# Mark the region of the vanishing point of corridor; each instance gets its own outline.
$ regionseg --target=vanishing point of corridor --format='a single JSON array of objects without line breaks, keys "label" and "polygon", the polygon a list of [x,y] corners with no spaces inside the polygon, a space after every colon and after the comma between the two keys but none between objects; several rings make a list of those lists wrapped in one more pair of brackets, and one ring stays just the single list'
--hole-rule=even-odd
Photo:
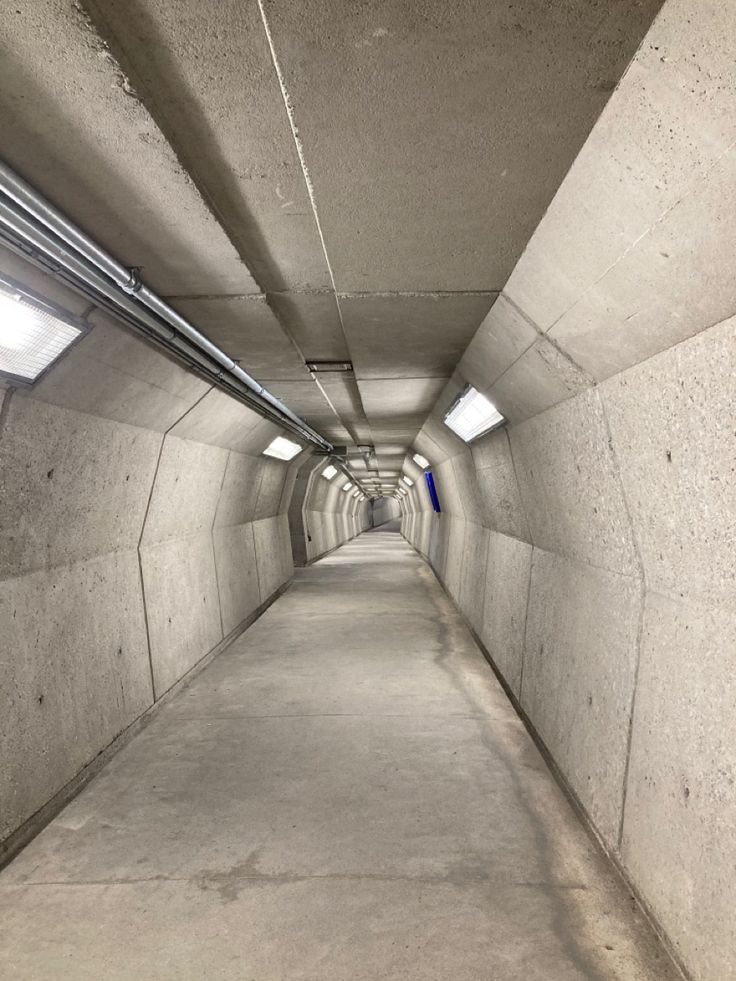
[{"label": "vanishing point of corridor", "polygon": [[631,897],[576,818],[454,607],[426,565],[390,524],[360,536],[313,566],[298,570],[291,586],[258,621],[176,695],[0,876],[1,978],[82,981],[175,978],[191,981],[412,979],[416,981],[661,981],[675,977]]}]

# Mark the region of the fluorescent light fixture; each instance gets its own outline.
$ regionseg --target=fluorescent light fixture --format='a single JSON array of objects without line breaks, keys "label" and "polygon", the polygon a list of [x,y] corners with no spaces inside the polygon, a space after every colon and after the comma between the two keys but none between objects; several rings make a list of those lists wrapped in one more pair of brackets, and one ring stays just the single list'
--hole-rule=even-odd
[{"label": "fluorescent light fixture", "polygon": [[0,285],[0,373],[22,382],[34,383],[84,331],[83,325],[73,315],[47,304],[19,287],[15,288],[11,281],[3,281]]},{"label": "fluorescent light fixture", "polygon": [[408,492],[404,487],[400,486],[397,489],[402,495],[407,496]]},{"label": "fluorescent light fixture", "polygon": [[414,481],[406,475],[402,473],[401,477],[402,481],[408,486],[413,486]]},{"label": "fluorescent light fixture", "polygon": [[303,449],[300,445],[281,436],[277,436],[271,442],[263,451],[263,455],[286,461],[293,459]]},{"label": "fluorescent light fixture", "polygon": [[353,486],[353,482],[347,482],[347,483],[343,485],[342,490],[345,492],[349,491]]},{"label": "fluorescent light fixture", "polygon": [[429,466],[429,462],[427,458],[418,453],[415,453],[412,458],[413,460],[420,468],[424,469]]},{"label": "fluorescent light fixture", "polygon": [[360,495],[360,491],[357,490],[357,489],[353,492],[352,497],[354,498],[358,498]]},{"label": "fluorescent light fixture", "polygon": [[353,371],[353,365],[351,361],[308,361],[306,364],[308,370],[316,373],[321,372],[344,372]]},{"label": "fluorescent light fixture", "polygon": [[456,401],[448,411],[444,418],[445,424],[463,440],[469,442],[503,423],[506,419],[483,394],[471,386],[467,386]]},{"label": "fluorescent light fixture", "polygon": [[322,472],[322,476],[328,480],[331,480],[338,472],[336,467],[332,465],[328,465]]}]

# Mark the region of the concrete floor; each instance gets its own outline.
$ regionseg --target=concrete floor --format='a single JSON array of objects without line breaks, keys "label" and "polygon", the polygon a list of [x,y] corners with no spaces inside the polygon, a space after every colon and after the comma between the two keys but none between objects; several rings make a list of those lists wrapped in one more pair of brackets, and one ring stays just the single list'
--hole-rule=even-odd
[{"label": "concrete floor", "polygon": [[631,899],[576,819],[465,627],[428,568],[398,535],[385,527],[362,536],[312,567],[298,571],[291,589],[167,706],[0,876],[0,977],[11,979],[178,979],[232,981],[356,981],[386,979],[461,981],[660,981],[676,977]]}]

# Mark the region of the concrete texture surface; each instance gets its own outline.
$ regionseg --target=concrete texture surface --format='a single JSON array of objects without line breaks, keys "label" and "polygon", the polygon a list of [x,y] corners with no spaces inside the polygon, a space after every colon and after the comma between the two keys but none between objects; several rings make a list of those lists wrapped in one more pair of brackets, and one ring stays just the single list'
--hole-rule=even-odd
[{"label": "concrete texture surface", "polygon": [[[0,898],[5,942],[0,953],[0,972],[31,979],[255,977],[478,978],[492,965],[509,981],[666,981],[676,975],[618,879],[578,822],[454,609],[423,563],[394,532],[370,532],[298,575],[290,590],[162,711],[0,876]],[[330,607],[336,589],[359,604],[343,610]]]},{"label": "concrete texture surface", "polygon": [[2,742],[3,750],[0,771],[0,840],[4,840],[77,774],[92,758],[150,706],[153,700],[138,559],[134,548],[3,580],[0,584],[0,632],[2,647],[0,690]]},{"label": "concrete texture surface", "polygon": [[736,898],[733,870],[736,862],[736,780],[736,757],[732,737],[736,723],[734,690],[736,638],[736,618],[731,609],[696,605],[652,594],[646,600],[622,847],[622,854],[636,884],[657,912],[678,953],[687,961],[696,977],[732,979],[735,975],[736,932],[732,912]]},{"label": "concrete texture surface", "polygon": [[[483,591],[482,616],[477,632],[497,668],[516,697],[520,696],[531,570],[532,548],[527,543],[490,530],[489,535],[486,566],[478,574]],[[467,614],[474,627],[473,610]]]},{"label": "concrete texture surface", "polygon": [[604,412],[596,392],[582,394],[580,401],[566,402],[510,430],[512,453],[524,510],[528,519],[532,543],[542,548],[620,573],[634,574],[638,566],[635,544],[614,457],[609,446],[609,436]]},{"label": "concrete texture surface", "polygon": [[534,549],[519,701],[608,846],[617,844],[620,823],[628,747],[629,726],[637,663],[637,637],[642,593],[636,581]]}]

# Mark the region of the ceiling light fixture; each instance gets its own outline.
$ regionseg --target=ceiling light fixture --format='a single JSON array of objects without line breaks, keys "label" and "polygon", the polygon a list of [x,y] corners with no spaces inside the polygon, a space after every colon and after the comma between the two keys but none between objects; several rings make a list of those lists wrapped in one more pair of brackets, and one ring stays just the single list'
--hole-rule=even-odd
[{"label": "ceiling light fixture", "polygon": [[303,448],[298,444],[281,436],[276,436],[263,451],[263,455],[285,461],[291,461]]},{"label": "ceiling light fixture", "polygon": [[342,491],[346,492],[350,490],[353,486],[353,482],[348,482],[342,487]]},{"label": "ceiling light fixture", "polygon": [[328,480],[332,480],[338,471],[336,467],[332,465],[329,465],[322,471],[321,476]]},{"label": "ceiling light fixture", "polygon": [[420,468],[425,469],[430,465],[429,460],[419,453],[415,453],[412,458],[413,460]]},{"label": "ceiling light fixture", "polygon": [[351,361],[307,361],[306,366],[309,371],[318,373],[321,372],[348,372],[353,371],[353,365]]},{"label": "ceiling light fixture", "polygon": [[467,386],[447,412],[444,418],[445,424],[465,442],[469,442],[489,431],[496,428],[505,422],[505,418],[483,394],[471,386]]},{"label": "ceiling light fixture", "polygon": [[413,486],[414,482],[411,478],[404,474],[402,474],[401,477],[402,481],[409,487]]},{"label": "ceiling light fixture", "polygon": [[46,302],[7,279],[0,281],[0,374],[14,381],[32,385],[61,356],[66,349],[84,333],[85,324],[69,313]]}]

